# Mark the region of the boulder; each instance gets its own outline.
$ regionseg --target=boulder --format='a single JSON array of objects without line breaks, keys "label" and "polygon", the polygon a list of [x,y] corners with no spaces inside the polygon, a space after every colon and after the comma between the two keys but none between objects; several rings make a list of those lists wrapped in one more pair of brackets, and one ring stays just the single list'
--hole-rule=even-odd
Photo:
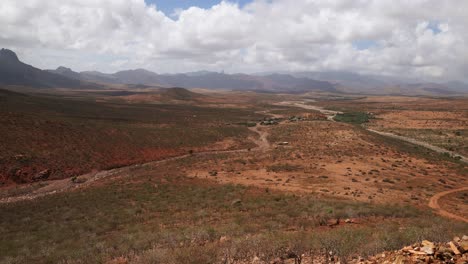
[{"label": "boulder", "polygon": [[434,253],[434,247],[431,247],[425,246],[421,248],[421,252],[423,252],[428,255],[433,255]]},{"label": "boulder", "polygon": [[425,240],[422,241],[423,248],[422,246],[420,250],[425,253],[429,255],[433,255],[434,253],[435,246],[432,242]]},{"label": "boulder", "polygon": [[467,252],[468,252],[468,240],[461,240],[459,244],[461,249],[464,252],[462,253]]},{"label": "boulder", "polygon": [[449,242],[449,245],[451,249],[455,255],[459,255],[462,253],[458,250],[457,246],[452,242]]}]

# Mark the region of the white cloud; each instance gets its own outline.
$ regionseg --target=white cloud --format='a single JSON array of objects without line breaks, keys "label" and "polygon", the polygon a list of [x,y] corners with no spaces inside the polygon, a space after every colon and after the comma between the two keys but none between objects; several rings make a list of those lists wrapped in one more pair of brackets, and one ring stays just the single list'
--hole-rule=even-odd
[{"label": "white cloud", "polygon": [[[396,0],[258,0],[241,8],[235,3],[223,2],[208,9],[193,7],[181,10],[169,17],[141,0],[2,0],[0,7],[0,46],[14,49],[27,62],[43,68],[50,68],[63,65],[79,70],[91,70],[89,66],[108,72],[123,69],[140,67],[161,72],[177,72],[203,69],[242,72],[281,70],[345,70],[369,73],[381,73],[426,78],[466,79],[465,72],[468,68],[468,1],[416,0],[412,1]],[[356,47],[363,41],[375,43],[369,47]]]}]

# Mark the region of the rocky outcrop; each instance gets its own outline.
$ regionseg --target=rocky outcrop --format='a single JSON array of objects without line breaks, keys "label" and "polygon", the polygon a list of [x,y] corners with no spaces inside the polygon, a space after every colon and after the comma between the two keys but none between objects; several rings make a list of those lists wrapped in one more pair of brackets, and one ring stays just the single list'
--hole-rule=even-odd
[{"label": "rocky outcrop", "polygon": [[350,263],[369,264],[375,264],[379,263],[390,264],[419,263],[468,263],[468,236],[463,236],[462,238],[456,237],[451,241],[447,243],[436,243],[425,240],[420,243],[417,243],[403,248],[397,251],[387,252],[371,257],[366,260],[357,260]]}]

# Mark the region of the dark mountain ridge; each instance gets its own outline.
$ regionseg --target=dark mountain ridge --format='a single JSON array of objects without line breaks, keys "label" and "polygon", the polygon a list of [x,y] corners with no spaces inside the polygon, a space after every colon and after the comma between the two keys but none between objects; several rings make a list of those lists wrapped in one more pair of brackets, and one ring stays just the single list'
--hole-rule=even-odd
[{"label": "dark mountain ridge", "polygon": [[80,88],[82,84],[80,80],[72,79],[63,75],[41,70],[21,62],[13,51],[5,49],[0,49],[0,85],[16,85],[29,86],[37,88],[68,87],[66,88]]},{"label": "dark mountain ridge", "polygon": [[334,92],[338,92],[331,83],[324,81],[319,81],[307,78],[298,78],[288,75],[273,74],[268,76],[258,76],[243,74],[228,74],[204,71],[199,73],[159,74],[143,69],[128,70],[122,71],[112,74],[107,74],[96,72],[72,72],[68,69],[64,67],[59,67],[58,69],[49,71],[58,74],[62,74],[67,77],[99,83],[105,83],[138,85],[176,87],[217,89],[242,90],[300,93],[313,91]]}]

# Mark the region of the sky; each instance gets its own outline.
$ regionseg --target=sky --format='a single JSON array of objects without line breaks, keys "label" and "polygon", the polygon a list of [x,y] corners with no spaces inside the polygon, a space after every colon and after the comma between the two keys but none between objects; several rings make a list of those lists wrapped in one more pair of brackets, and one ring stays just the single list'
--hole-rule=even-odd
[{"label": "sky", "polygon": [[0,46],[14,50],[24,62],[43,69],[51,69],[60,66],[69,67],[76,71],[96,70],[108,73],[126,69],[144,68],[160,73],[188,72],[202,70],[249,73],[279,71],[349,71],[367,74],[378,74],[417,78],[431,81],[460,80],[467,81],[468,63],[468,1],[448,0],[245,0],[228,1],[204,0],[200,1],[170,0],[1,0],[0,11]]},{"label": "sky", "polygon": [[[149,5],[155,5],[157,9],[161,11],[168,16],[174,17],[179,11],[192,7],[197,7],[205,9],[208,9],[215,5],[219,4],[221,2],[218,0],[196,0],[198,1],[190,0],[144,0]],[[251,0],[236,0],[230,2],[238,4],[241,8],[246,4],[252,2]]]}]

